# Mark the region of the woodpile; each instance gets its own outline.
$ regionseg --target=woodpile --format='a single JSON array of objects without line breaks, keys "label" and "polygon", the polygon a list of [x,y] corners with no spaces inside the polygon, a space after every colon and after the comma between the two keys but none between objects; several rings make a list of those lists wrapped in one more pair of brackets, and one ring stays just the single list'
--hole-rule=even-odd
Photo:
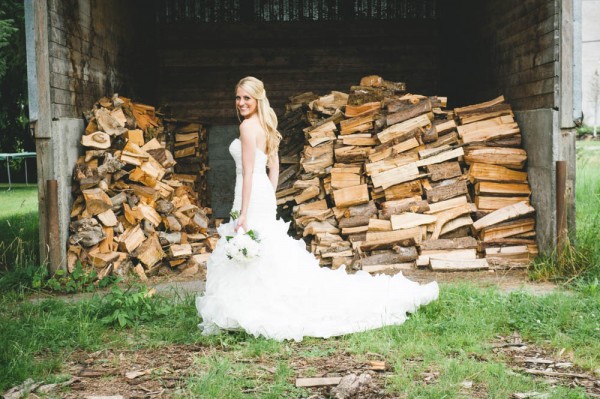
[{"label": "woodpile", "polygon": [[[86,116],[88,124],[81,141],[86,153],[78,159],[73,172],[73,187],[74,201],[72,205],[67,265],[70,273],[78,260],[84,267],[96,269],[99,278],[115,273],[122,276],[133,271],[143,280],[159,271],[164,266],[189,274],[195,274],[200,263],[205,260],[216,243],[214,228],[209,227],[210,208],[200,206],[194,187],[197,179],[187,178],[173,172],[177,162],[167,147],[169,135],[153,106],[134,103],[129,99],[115,95],[111,98],[101,98]],[[194,139],[184,140],[175,133],[175,151],[177,159],[185,159],[178,150],[197,158],[206,156],[198,153],[205,141],[201,127],[187,125],[179,134],[192,134]],[[187,147],[193,140],[192,151]]]},{"label": "woodpile", "polygon": [[205,206],[210,206],[210,195],[206,178],[206,174],[209,169],[208,164],[208,140],[206,128],[201,124],[193,122],[185,122],[178,120],[169,119],[167,125],[172,134],[172,152],[177,163],[175,164],[172,179],[184,182],[192,186],[197,194],[199,202]]},{"label": "woodpile", "polygon": [[277,192],[278,206],[291,212],[297,234],[306,238],[312,252],[319,258],[321,265],[336,268],[343,264],[371,272],[426,267],[436,270],[478,270],[491,268],[526,267],[536,254],[534,210],[529,203],[530,190],[525,169],[527,154],[521,147],[521,135],[510,106],[500,97],[485,103],[446,111],[446,98],[407,94],[403,83],[388,82],[377,76],[367,76],[347,94],[339,92],[320,97],[307,93],[291,98],[280,126],[283,137],[295,142],[293,149],[303,146],[299,158],[286,153]]}]

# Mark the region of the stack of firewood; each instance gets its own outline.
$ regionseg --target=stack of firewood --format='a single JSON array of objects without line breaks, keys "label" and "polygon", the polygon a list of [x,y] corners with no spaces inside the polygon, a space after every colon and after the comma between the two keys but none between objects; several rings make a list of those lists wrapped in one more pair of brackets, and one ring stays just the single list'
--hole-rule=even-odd
[{"label": "stack of firewood", "polygon": [[[335,92],[317,99],[308,98],[305,115],[310,125],[304,129],[305,143],[299,163],[282,169],[277,195],[279,206],[290,205],[297,233],[309,239],[310,249],[320,260],[321,265],[336,268],[343,264],[371,272],[427,266],[435,270],[466,270],[510,266],[526,266],[537,251],[535,244],[534,218],[525,216],[534,212],[528,201],[530,191],[524,166],[527,154],[520,147],[520,132],[509,105],[501,97],[490,102],[448,111],[445,98],[406,94],[404,83],[388,82],[376,76],[362,78],[360,85],[351,87],[350,94]],[[294,174],[293,166],[300,166]]]},{"label": "stack of firewood", "polygon": [[116,96],[101,99],[87,115],[88,125],[81,141],[86,155],[79,158],[73,171],[73,183],[74,202],[72,206],[68,255],[68,270],[72,272],[78,259],[85,267],[97,269],[99,279],[112,273],[125,276],[131,269],[143,279],[157,272],[164,265],[189,274],[195,273],[217,241],[209,224],[210,209],[199,206],[193,186],[179,180],[172,170],[177,163],[166,146],[167,135],[153,107],[134,103],[127,98]]},{"label": "stack of firewood", "polygon": [[210,196],[207,183],[206,174],[209,169],[208,164],[208,141],[207,132],[204,126],[198,123],[185,123],[175,120],[170,120],[169,127],[172,127],[172,146],[174,157],[177,162],[174,169],[173,179],[181,181],[193,186],[194,190],[198,195],[199,202],[206,206],[210,206]]},{"label": "stack of firewood", "polygon": [[280,169],[279,182],[277,194],[278,202],[278,214],[288,221],[292,218],[291,212],[291,208],[286,201],[280,199],[286,196],[288,192],[294,193],[296,191],[293,187],[294,182],[298,179],[301,172],[300,162],[300,156],[305,144],[305,138],[303,129],[310,126],[306,113],[310,112],[307,104],[319,97],[313,93],[309,92],[296,96],[289,97],[289,102],[286,106],[286,111],[283,117],[279,118],[278,129],[282,135],[282,139],[279,146],[279,153]]}]

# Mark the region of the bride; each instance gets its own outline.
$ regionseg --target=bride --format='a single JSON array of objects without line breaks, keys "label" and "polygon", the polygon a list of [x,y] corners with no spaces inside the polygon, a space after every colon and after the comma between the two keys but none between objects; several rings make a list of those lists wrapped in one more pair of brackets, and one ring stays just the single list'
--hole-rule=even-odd
[{"label": "bride", "polygon": [[[279,172],[277,151],[281,137],[277,130],[277,118],[268,101],[263,83],[254,77],[245,77],[236,85],[236,110],[243,120],[240,126],[240,136],[230,144],[229,150],[236,163],[236,180],[233,210],[239,212],[238,218],[220,226],[218,230],[221,237],[207,264],[206,292],[195,300],[202,322],[199,326],[205,335],[218,333],[222,329],[241,329],[253,335],[279,340],[290,339],[300,341],[306,336],[326,338],[385,326],[403,323],[411,312],[437,298],[439,290],[436,282],[422,285],[407,279],[401,273],[394,276],[380,275],[372,276],[363,270],[349,276],[343,267],[336,270],[321,268],[315,257],[307,251],[304,242],[287,235],[288,225],[276,217],[276,190]],[[226,254],[227,236],[234,236],[240,227],[246,232],[252,229],[260,237],[260,255],[248,263],[240,263]]]}]

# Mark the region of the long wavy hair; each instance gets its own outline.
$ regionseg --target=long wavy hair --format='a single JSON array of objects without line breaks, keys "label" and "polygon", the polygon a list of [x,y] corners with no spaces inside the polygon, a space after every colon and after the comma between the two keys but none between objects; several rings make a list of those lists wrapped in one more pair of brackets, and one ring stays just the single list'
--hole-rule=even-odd
[{"label": "long wavy hair", "polygon": [[[266,147],[267,155],[271,160],[277,153],[282,136],[277,130],[278,122],[277,116],[271,107],[265,91],[263,82],[255,77],[248,76],[240,80],[236,86],[236,89],[241,88],[245,91],[252,97],[257,100],[257,109],[260,123],[267,135]],[[236,106],[236,111],[240,120],[241,120],[238,108]]]}]

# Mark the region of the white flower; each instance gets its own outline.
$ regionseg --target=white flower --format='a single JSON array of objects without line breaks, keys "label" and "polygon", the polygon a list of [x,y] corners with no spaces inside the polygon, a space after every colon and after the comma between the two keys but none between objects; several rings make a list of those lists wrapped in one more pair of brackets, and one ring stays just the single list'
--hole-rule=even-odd
[{"label": "white flower", "polygon": [[239,263],[247,263],[253,260],[260,255],[260,249],[259,240],[255,232],[251,230],[245,233],[241,227],[234,236],[226,236],[226,241],[227,239],[225,250],[227,257]]}]

